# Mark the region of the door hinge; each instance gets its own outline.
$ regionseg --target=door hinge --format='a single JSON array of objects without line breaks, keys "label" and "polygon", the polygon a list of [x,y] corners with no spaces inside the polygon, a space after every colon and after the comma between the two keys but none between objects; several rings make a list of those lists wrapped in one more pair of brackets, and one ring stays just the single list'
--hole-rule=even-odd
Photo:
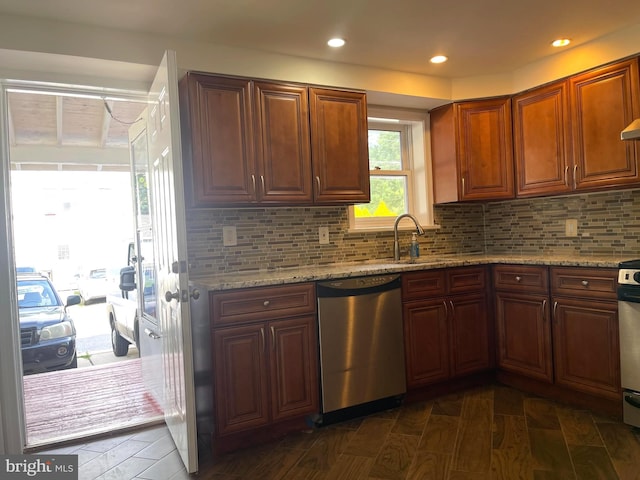
[{"label": "door hinge", "polygon": [[187,273],[187,262],[183,260],[184,261],[173,261],[171,269],[172,273],[176,274],[181,273]]}]

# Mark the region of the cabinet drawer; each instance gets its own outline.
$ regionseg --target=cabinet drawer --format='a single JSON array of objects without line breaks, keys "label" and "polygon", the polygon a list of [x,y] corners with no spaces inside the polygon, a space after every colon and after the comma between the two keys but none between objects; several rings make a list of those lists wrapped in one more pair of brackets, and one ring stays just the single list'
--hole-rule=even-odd
[{"label": "cabinet drawer", "polygon": [[454,268],[447,271],[447,280],[448,294],[466,293],[472,291],[480,290],[484,291],[486,284],[486,271],[485,267],[466,267],[462,268]]},{"label": "cabinet drawer", "polygon": [[211,293],[210,298],[210,308],[214,326],[228,324],[277,319],[311,313],[315,314],[316,309],[315,292],[315,284],[311,283],[273,287],[254,288],[218,293]]},{"label": "cabinet drawer", "polygon": [[557,295],[582,296],[606,299],[616,299],[617,279],[617,269],[568,268],[551,268],[551,278],[552,294]]},{"label": "cabinet drawer", "polygon": [[441,296],[446,294],[446,289],[445,274],[443,270],[431,270],[427,271],[402,274],[402,294],[403,300],[421,299],[426,297]]},{"label": "cabinet drawer", "polygon": [[517,292],[524,291],[528,293],[537,293],[546,294],[548,291],[549,280],[547,267],[537,266],[511,265],[496,265],[493,269],[493,276],[494,286],[496,290],[504,290]]}]

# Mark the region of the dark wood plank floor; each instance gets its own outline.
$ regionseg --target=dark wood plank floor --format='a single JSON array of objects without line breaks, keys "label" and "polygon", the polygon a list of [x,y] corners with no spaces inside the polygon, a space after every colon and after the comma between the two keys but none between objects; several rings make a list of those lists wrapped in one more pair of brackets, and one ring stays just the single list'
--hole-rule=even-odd
[{"label": "dark wood plank floor", "polygon": [[[364,418],[290,435],[279,441],[217,457],[200,456],[201,471],[195,478],[210,480],[266,479],[350,480],[371,479],[400,480],[485,480],[619,479],[624,480],[640,479],[640,442],[634,429],[615,420],[525,394],[511,388],[496,385],[447,396],[431,401],[412,404]],[[77,453],[80,460],[80,479],[120,479],[177,480],[189,478],[180,464],[165,427],[139,432],[64,448],[64,453]]]}]

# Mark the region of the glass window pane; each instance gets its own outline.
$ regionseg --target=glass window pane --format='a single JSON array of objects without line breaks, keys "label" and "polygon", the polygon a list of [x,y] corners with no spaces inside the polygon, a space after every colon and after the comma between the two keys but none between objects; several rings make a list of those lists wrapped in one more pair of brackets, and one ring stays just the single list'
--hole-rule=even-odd
[{"label": "glass window pane", "polygon": [[370,180],[371,202],[367,204],[362,204],[356,205],[354,210],[356,218],[371,217],[395,217],[400,214],[407,212],[407,186],[406,177],[402,176],[372,176]]},{"label": "glass window pane", "polygon": [[375,130],[369,129],[368,134],[369,162],[370,170],[402,170],[402,165],[401,132],[397,131]]}]

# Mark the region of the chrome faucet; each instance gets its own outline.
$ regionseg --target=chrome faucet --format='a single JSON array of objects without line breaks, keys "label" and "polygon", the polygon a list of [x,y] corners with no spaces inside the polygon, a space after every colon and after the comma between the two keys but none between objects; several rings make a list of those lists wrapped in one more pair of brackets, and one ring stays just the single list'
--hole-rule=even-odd
[{"label": "chrome faucet", "polygon": [[400,258],[400,251],[398,237],[398,226],[399,222],[402,218],[407,217],[411,219],[414,223],[416,227],[416,233],[420,236],[424,235],[425,231],[418,221],[413,215],[408,213],[405,213],[398,216],[395,221],[394,226],[394,260],[399,262]]}]

